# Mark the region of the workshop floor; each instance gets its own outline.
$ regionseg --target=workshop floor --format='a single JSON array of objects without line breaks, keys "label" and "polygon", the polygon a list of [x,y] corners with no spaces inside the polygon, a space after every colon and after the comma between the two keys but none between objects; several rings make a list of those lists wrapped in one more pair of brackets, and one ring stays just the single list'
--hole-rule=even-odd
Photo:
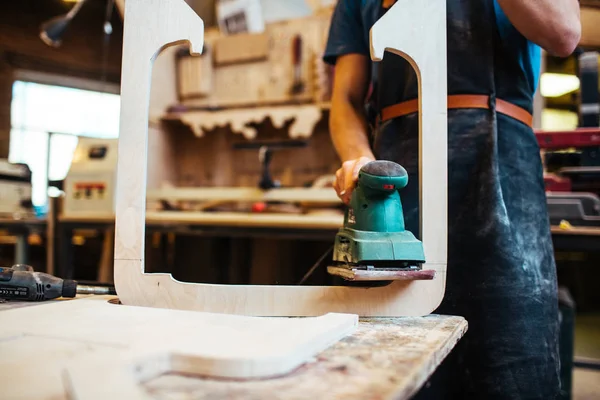
[{"label": "workshop floor", "polygon": [[[600,359],[600,314],[596,313],[592,314],[579,314],[576,316],[575,339],[575,357],[582,357]],[[600,399],[600,371],[587,369],[575,368],[573,375],[573,400],[596,400]]]}]

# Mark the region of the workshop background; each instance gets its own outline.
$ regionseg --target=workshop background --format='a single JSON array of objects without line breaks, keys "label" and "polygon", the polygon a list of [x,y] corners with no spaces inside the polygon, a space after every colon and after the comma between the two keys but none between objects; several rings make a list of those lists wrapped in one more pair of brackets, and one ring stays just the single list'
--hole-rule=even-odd
[{"label": "workshop background", "polygon": [[[158,56],[153,69],[149,127],[146,266],[148,272],[171,272],[176,279],[190,282],[285,285],[296,284],[331,245],[344,211],[330,186],[339,163],[328,133],[329,102],[334,71],[321,61],[334,0],[186,0],[205,22],[205,52],[199,57],[190,56],[186,45],[169,47]],[[114,235],[114,191],[119,131],[119,95],[123,30],[123,0],[18,0],[0,4],[0,260],[3,266],[26,262],[39,271],[101,285],[111,285]],[[562,59],[544,54],[540,87],[536,97],[534,122],[545,166],[547,195],[561,289],[563,377],[567,383],[564,398],[587,399],[600,398],[600,110],[600,0],[581,0],[583,32],[580,46],[572,56]],[[273,188],[298,189],[323,188],[318,198],[297,200],[292,189],[289,198],[262,198],[261,190]],[[332,284],[332,279],[322,268],[312,274],[307,284]],[[202,188],[220,188],[218,195]]]}]

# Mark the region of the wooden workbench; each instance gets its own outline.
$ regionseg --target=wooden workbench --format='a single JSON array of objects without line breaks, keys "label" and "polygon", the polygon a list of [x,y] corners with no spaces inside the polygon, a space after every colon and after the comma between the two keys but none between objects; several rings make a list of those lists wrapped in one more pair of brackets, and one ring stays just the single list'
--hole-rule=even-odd
[{"label": "wooden workbench", "polygon": [[552,226],[551,230],[555,251],[581,251],[585,252],[590,251],[598,251],[600,248],[600,228],[596,227],[574,227],[567,229],[563,229],[557,226]]},{"label": "wooden workbench", "polygon": [[559,235],[568,235],[591,236],[600,236],[600,227],[575,227],[568,229],[563,229],[558,226],[552,226],[551,229],[552,234]]},{"label": "wooden workbench", "polygon": [[[149,211],[146,215],[146,233],[169,234],[185,236],[197,236],[217,238],[222,237],[241,239],[252,243],[256,240],[269,240],[320,241],[326,243],[333,243],[337,230],[343,225],[343,215],[335,212],[315,212],[304,214],[264,213],[220,212]],[[115,220],[110,216],[94,216],[89,214],[78,216],[58,216],[57,241],[60,245],[59,255],[60,259],[58,273],[62,278],[71,278],[74,274],[74,266],[72,238],[75,231],[82,229],[91,229],[110,235],[107,249],[112,250],[112,231]],[[166,247],[155,254],[154,260],[165,259],[161,262],[156,261],[156,265],[160,265],[161,270],[172,270],[173,266],[168,264]],[[112,263],[100,262],[98,277],[109,276],[106,270],[112,270]],[[308,269],[314,261],[310,261],[305,268]],[[98,278],[104,283],[110,280]],[[315,255],[315,260],[321,255]],[[227,270],[225,266],[220,270]]]},{"label": "wooden workbench", "polygon": [[[213,226],[242,228],[246,227],[257,228],[288,229],[314,229],[335,230],[341,227],[343,223],[343,215],[332,213],[296,214],[272,213],[213,212],[148,211],[146,215],[146,224],[153,226],[193,225],[198,226]],[[59,216],[59,223],[95,223],[114,224],[114,217],[90,216]]]},{"label": "wooden workbench", "polygon": [[[164,375],[142,384],[151,398],[160,399],[269,399],[273,398],[284,399],[408,399],[417,393],[467,330],[467,323],[462,317],[431,315],[426,317],[367,319],[361,320],[355,333],[323,352],[313,361],[301,367],[291,374],[279,378],[251,381],[236,381],[205,379],[190,376]],[[30,386],[45,380],[40,374],[51,373],[66,360],[40,355],[35,371],[25,380]],[[0,388],[9,383],[14,386],[22,377],[11,376],[12,367],[0,357]],[[0,305],[0,320],[4,311],[25,306],[40,306],[30,303],[5,303]],[[66,398],[66,394],[48,389],[45,399],[56,400]],[[50,355],[54,349],[44,348]],[[74,357],[72,353],[64,357]]]}]

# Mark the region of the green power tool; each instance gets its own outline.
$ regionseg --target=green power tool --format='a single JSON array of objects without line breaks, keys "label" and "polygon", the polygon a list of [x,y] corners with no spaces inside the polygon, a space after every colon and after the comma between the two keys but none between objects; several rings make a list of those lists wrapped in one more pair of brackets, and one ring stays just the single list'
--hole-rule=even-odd
[{"label": "green power tool", "polygon": [[328,267],[328,273],[353,281],[427,280],[434,279],[435,270],[422,270],[422,264],[426,262],[423,245],[411,232],[405,229],[403,209],[399,191],[408,184],[408,174],[404,168],[397,163],[379,160],[368,163],[362,167],[359,173],[357,185],[352,194],[350,204],[345,213],[344,225],[336,235],[333,251],[333,264]]}]

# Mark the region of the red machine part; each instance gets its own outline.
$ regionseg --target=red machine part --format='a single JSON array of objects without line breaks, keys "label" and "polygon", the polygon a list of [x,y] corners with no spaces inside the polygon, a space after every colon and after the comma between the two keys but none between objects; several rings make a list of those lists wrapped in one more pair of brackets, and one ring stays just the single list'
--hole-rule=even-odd
[{"label": "red machine part", "polygon": [[79,182],[75,184],[75,186],[76,190],[95,189],[105,189],[106,187],[105,183],[101,182]]},{"label": "red machine part", "polygon": [[540,148],[545,149],[556,149],[574,147],[600,147],[600,128],[580,128],[570,131],[548,131],[536,130],[535,132]]},{"label": "red machine part", "polygon": [[550,192],[571,192],[572,189],[571,180],[565,177],[560,176],[552,173],[544,174],[544,179],[545,191]]},{"label": "red machine part", "polygon": [[265,211],[267,207],[267,206],[266,202],[257,202],[252,204],[252,212],[255,213],[260,213]]}]

